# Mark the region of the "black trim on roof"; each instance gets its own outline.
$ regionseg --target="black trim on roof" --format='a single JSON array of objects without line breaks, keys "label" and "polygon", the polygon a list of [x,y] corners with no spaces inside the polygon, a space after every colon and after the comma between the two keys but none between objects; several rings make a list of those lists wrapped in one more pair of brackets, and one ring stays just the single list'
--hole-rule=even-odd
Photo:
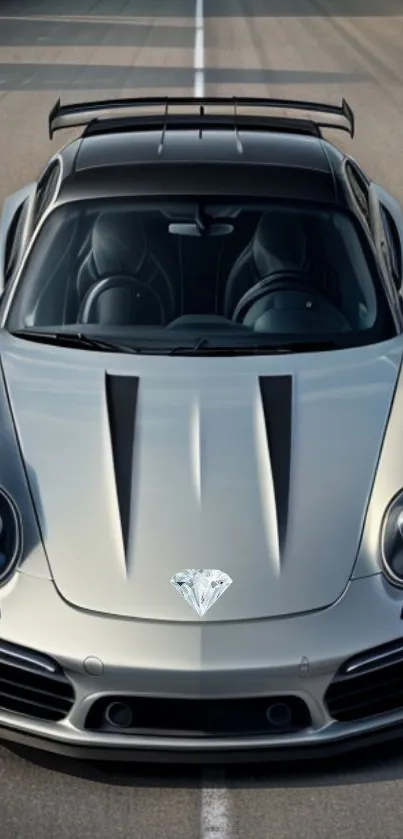
[{"label": "black trim on roof", "polygon": [[97,198],[156,197],[160,200],[172,198],[207,195],[212,198],[231,197],[242,198],[298,200],[338,204],[331,172],[300,167],[246,163],[181,163],[171,162],[98,167],[90,168],[74,173],[65,179],[58,197],[58,203],[75,200]]}]

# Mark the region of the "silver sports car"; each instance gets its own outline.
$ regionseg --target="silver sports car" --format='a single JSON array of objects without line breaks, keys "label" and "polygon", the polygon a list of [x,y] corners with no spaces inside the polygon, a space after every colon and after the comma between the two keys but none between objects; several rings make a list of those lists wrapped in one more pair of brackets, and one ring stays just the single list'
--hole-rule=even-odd
[{"label": "silver sports car", "polygon": [[0,469],[0,737],[58,752],[106,759],[224,760],[314,755],[390,738],[403,732],[403,324],[403,218],[398,203],[363,172],[358,163],[322,137],[322,128],[355,131],[350,106],[261,99],[133,99],[55,106],[49,117],[49,131],[84,126],[84,133],[53,156],[40,178],[5,201],[0,226],[0,411],[2,442]]}]

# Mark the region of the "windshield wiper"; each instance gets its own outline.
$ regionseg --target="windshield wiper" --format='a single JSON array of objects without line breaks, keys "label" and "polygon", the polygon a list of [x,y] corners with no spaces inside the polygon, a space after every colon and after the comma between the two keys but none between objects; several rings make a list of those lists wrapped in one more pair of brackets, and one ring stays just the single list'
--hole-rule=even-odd
[{"label": "windshield wiper", "polygon": [[202,351],[209,344],[209,339],[204,337],[200,337],[194,345],[187,346],[185,345],[178,345],[173,348],[168,350],[168,355],[181,354],[189,354],[196,353]]},{"label": "windshield wiper", "polygon": [[211,343],[211,339],[204,336],[198,338],[194,344],[185,344],[167,348],[163,346],[148,348],[133,347],[103,340],[81,332],[46,331],[23,329],[10,332],[13,336],[42,343],[56,344],[60,346],[119,353],[134,354],[139,354],[143,352],[147,354],[176,355],[232,356],[243,355],[273,355],[315,351],[319,352],[346,348],[343,344],[334,340],[302,342],[298,341],[279,344],[262,344],[258,343],[237,345],[225,345],[217,346]]},{"label": "windshield wiper", "polygon": [[66,347],[72,347],[109,352],[128,353],[138,354],[142,350],[130,346],[117,344],[99,339],[80,332],[43,332],[35,330],[16,330],[11,332],[13,336],[42,343],[48,343],[55,344]]},{"label": "windshield wiper", "polygon": [[209,346],[209,339],[202,338],[192,346],[177,346],[167,352],[170,354],[187,355],[197,354],[214,356],[217,355],[226,355],[230,356],[237,355],[250,355],[259,354],[264,355],[289,354],[301,352],[324,351],[339,349],[343,349],[343,344],[333,340],[315,342],[311,341],[307,342],[292,342],[278,345],[262,344],[213,346]]}]

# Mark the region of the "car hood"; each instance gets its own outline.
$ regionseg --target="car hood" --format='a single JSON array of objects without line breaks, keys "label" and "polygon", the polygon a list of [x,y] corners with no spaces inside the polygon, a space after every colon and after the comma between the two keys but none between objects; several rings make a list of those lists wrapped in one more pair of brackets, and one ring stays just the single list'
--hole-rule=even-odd
[{"label": "car hood", "polygon": [[[54,580],[61,596],[78,608],[141,619],[185,621],[243,620],[294,614],[327,607],[338,599],[346,587],[357,556],[362,529],[399,370],[401,349],[396,341],[374,347],[318,354],[235,358],[134,357],[56,348],[3,337],[0,348],[11,408]],[[203,617],[199,616],[169,582],[174,574],[188,568],[217,568],[231,577],[232,585]]]}]

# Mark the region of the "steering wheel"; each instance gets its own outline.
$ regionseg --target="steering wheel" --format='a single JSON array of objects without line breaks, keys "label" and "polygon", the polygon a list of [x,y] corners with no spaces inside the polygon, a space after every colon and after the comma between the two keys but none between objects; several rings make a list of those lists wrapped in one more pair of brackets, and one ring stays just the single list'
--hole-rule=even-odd
[{"label": "steering wheel", "polygon": [[[87,324],[97,322],[97,305],[102,295],[106,292],[117,290],[127,290],[131,292],[135,301],[137,301],[140,313],[146,313],[146,324],[150,319],[151,313],[151,323],[163,324],[165,321],[165,312],[163,303],[159,294],[150,286],[143,283],[136,278],[125,275],[118,275],[103,278],[90,287],[81,303],[78,315],[78,322]],[[127,312],[127,306],[125,306],[125,312]]]},{"label": "steering wheel", "polygon": [[247,315],[252,306],[262,298],[276,292],[298,292],[306,294],[313,298],[324,303],[329,307],[330,304],[326,297],[311,286],[305,274],[296,271],[282,270],[273,273],[259,280],[256,284],[246,291],[237,304],[233,313],[232,320],[239,323],[244,323]]}]

